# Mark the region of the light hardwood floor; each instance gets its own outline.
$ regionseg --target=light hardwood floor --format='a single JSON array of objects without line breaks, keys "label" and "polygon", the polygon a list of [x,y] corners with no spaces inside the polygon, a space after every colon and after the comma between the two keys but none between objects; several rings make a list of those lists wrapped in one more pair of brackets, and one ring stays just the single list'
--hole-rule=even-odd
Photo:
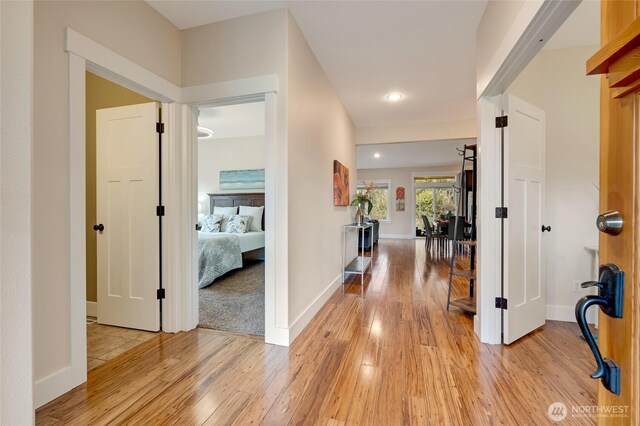
[{"label": "light hardwood floor", "polygon": [[[423,241],[403,240],[382,240],[376,250],[373,270],[362,291],[357,279],[338,290],[289,349],[270,345],[255,338],[202,329],[180,334],[161,334],[90,371],[88,382],[37,410],[37,424],[179,424],[183,425],[318,424],[329,425],[474,424],[542,425],[550,423],[546,408],[556,400],[568,405],[595,405],[596,382],[588,378],[595,364],[575,324],[550,322],[541,330],[508,347],[482,345],[472,331],[472,317],[455,310],[446,312],[447,259],[425,255]],[[563,424],[592,424],[593,420],[568,418]],[[465,281],[459,280],[455,291],[462,297]]]},{"label": "light hardwood floor", "polygon": [[87,370],[89,371],[109,360],[129,350],[154,337],[157,333],[110,326],[98,324],[95,318],[87,317]]}]

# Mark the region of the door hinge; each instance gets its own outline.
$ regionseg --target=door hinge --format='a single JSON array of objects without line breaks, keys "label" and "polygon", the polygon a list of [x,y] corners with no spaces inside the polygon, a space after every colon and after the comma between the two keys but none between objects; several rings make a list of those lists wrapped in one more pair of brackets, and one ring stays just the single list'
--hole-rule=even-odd
[{"label": "door hinge", "polygon": [[163,206],[157,206],[157,216],[165,216],[165,207]]},{"label": "door hinge", "polygon": [[505,115],[505,116],[496,117],[496,128],[503,128],[508,126],[508,116]]},{"label": "door hinge", "polygon": [[508,218],[508,208],[506,207],[496,207],[495,212],[495,217],[504,219]]},{"label": "door hinge", "polygon": [[157,289],[157,299],[165,299],[165,289],[163,288],[159,288],[161,289]]},{"label": "door hinge", "polygon": [[156,132],[162,134],[164,133],[164,123],[159,122],[157,123],[156,124]]},{"label": "door hinge", "polygon": [[495,307],[498,309],[502,309],[507,310],[507,305],[508,307],[507,300],[507,299],[500,297],[496,297],[495,300]]}]

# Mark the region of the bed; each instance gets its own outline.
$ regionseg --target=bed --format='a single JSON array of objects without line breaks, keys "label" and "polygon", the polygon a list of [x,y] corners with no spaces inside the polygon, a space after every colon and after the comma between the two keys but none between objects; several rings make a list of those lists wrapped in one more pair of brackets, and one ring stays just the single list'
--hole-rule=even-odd
[{"label": "bed", "polygon": [[[202,288],[208,286],[221,276],[232,270],[242,268],[244,260],[264,257],[265,231],[251,231],[242,234],[221,232],[212,233],[199,231],[198,236],[199,259],[198,264],[199,277],[198,288]],[[214,207],[251,206],[255,207],[264,206],[264,193],[242,193],[240,194],[208,194],[210,202],[209,213],[213,215]],[[264,229],[264,214],[263,214],[261,228]]]}]

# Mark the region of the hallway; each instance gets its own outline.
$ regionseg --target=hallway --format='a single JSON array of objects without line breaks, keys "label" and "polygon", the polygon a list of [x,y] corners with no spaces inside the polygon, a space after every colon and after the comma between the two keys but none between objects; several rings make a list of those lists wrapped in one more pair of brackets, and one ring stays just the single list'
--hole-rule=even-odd
[{"label": "hallway", "polygon": [[[562,402],[567,406],[596,405],[596,382],[588,377],[596,365],[575,324],[554,322],[509,347],[483,345],[473,333],[473,318],[454,309],[446,312],[447,259],[425,255],[423,240],[381,240],[374,252],[373,274],[367,276],[363,290],[355,278],[338,290],[289,349],[265,344],[260,339],[203,329],[177,334],[161,334],[89,371],[88,382],[37,410],[37,424],[165,423],[170,424],[356,424],[379,425],[418,424],[551,424],[546,411],[552,402]],[[591,424],[592,418],[567,418],[567,423]]]}]

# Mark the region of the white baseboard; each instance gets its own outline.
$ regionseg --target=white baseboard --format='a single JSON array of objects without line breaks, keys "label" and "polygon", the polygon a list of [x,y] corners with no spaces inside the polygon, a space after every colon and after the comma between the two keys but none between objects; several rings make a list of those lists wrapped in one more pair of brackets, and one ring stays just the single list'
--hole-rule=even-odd
[{"label": "white baseboard", "polygon": [[278,327],[274,327],[270,329],[265,329],[265,343],[281,346],[288,347],[290,344],[289,336],[291,331],[288,329]]},{"label": "white baseboard", "polygon": [[413,239],[416,237],[409,234],[380,234],[379,237],[381,239]]},{"label": "white baseboard", "polygon": [[79,369],[74,369],[69,366],[65,367],[45,378],[38,380],[34,383],[34,407],[39,408],[49,402],[61,395],[69,391],[75,387],[87,381],[86,362],[86,353],[83,353],[84,368],[81,372]]},{"label": "white baseboard", "polygon": [[89,316],[93,317],[97,317],[97,302],[87,301],[86,304],[86,315]]},{"label": "white baseboard", "polygon": [[[575,315],[575,306],[550,305],[546,305],[546,319],[551,320],[569,322],[576,322]],[[588,311],[587,316],[587,322],[594,325],[597,310],[593,308]]]},{"label": "white baseboard", "polygon": [[295,339],[304,329],[324,305],[333,293],[342,283],[342,274],[339,274],[329,285],[304,311],[304,312],[295,319],[291,324],[289,328],[289,340],[291,344]]}]

